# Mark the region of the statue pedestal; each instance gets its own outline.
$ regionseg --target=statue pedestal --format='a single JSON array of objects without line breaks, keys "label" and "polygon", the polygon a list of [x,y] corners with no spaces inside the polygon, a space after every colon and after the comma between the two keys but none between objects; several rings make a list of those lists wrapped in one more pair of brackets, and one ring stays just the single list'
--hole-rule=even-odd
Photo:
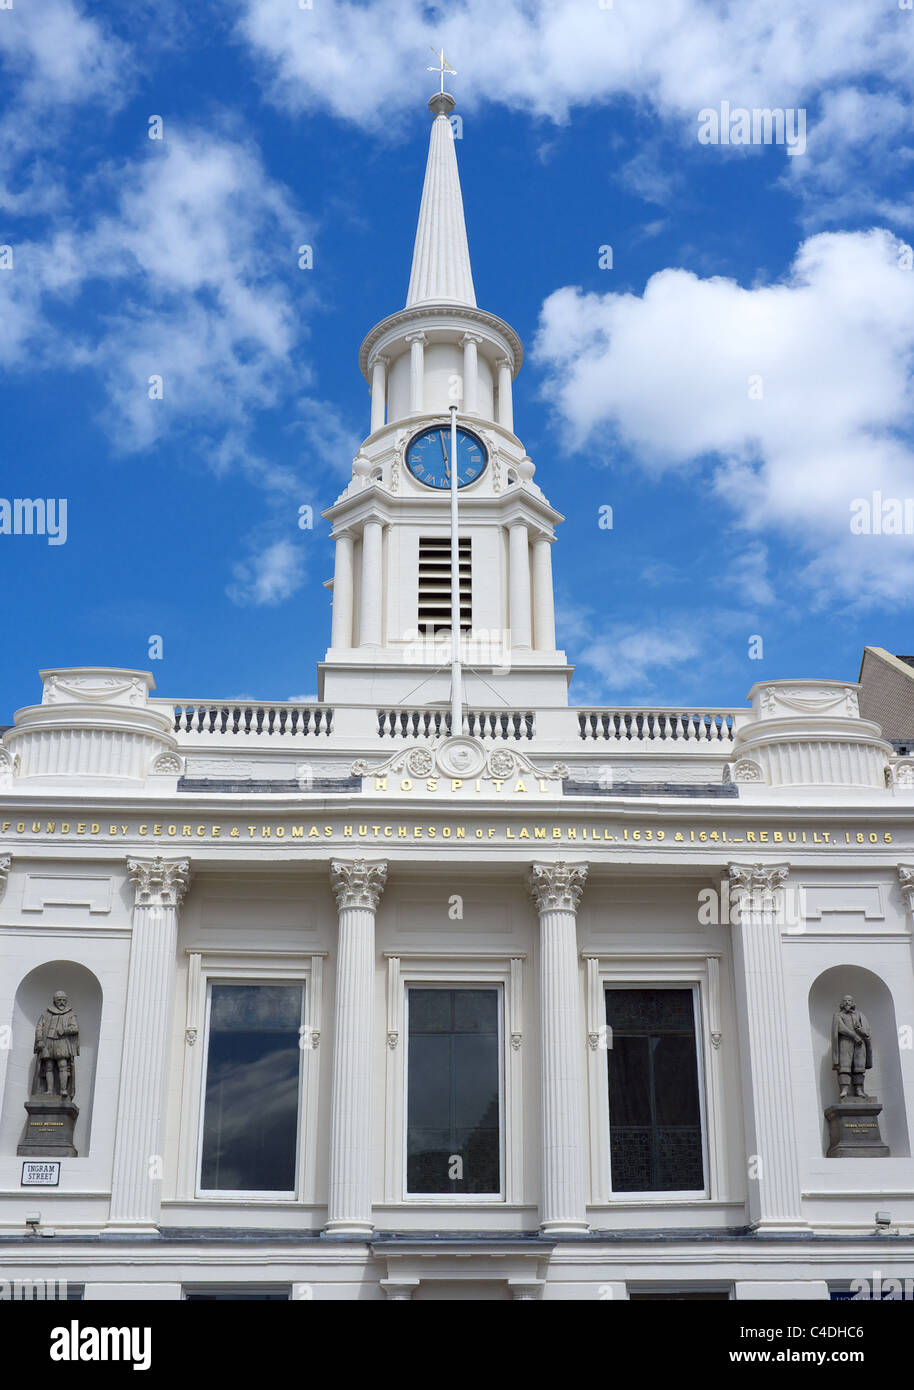
[{"label": "statue pedestal", "polygon": [[71,1100],[53,1095],[33,1096],[24,1104],[29,1116],[23,1141],[17,1146],[17,1154],[21,1156],[46,1157],[78,1157],[73,1141],[75,1124],[80,1110]]},{"label": "statue pedestal", "polygon": [[830,1146],[827,1152],[827,1157],[879,1157],[890,1156],[890,1148],[882,1142],[878,1118],[883,1108],[876,1097],[849,1097],[827,1108],[824,1113],[829,1125],[830,1135]]}]

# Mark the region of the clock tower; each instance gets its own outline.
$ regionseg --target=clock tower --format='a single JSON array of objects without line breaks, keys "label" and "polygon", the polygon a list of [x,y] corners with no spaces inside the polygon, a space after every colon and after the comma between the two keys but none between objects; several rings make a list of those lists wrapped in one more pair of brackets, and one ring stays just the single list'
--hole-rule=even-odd
[{"label": "clock tower", "polygon": [[[433,119],[406,306],[379,322],[365,337],[358,360],[371,391],[370,431],[353,463],[353,479],[326,514],[336,544],[330,648],[318,669],[320,699],[338,705],[376,703],[389,711],[447,708],[450,691],[451,597],[451,469],[458,468],[461,650],[465,716],[474,711],[509,712],[535,706],[566,706],[571,670],[562,651],[556,650],[551,548],[560,517],[534,481],[535,467],[514,429],[512,385],[524,358],[520,338],[505,321],[476,304],[452,126],[453,96],[441,90],[428,102]],[[452,457],[449,407],[458,405],[457,459]]]}]

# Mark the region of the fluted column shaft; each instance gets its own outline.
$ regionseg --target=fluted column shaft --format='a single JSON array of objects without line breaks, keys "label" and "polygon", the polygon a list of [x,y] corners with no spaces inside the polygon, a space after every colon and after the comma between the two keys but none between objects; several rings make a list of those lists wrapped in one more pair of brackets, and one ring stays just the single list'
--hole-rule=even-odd
[{"label": "fluted column shaft", "polygon": [[353,644],[353,584],[354,572],[353,561],[354,547],[351,533],[337,535],[333,586],[331,647],[336,648],[351,648]]},{"label": "fluted column shaft", "polygon": [[509,527],[509,586],[510,626],[512,646],[517,649],[530,648],[532,639],[531,628],[531,594],[529,544],[527,527],[524,522],[515,522]]},{"label": "fluted column shaft", "polygon": [[163,1123],[169,1031],[175,970],[178,912],[190,878],[188,861],[128,859],[128,871],[137,888],[133,916],[109,1221],[111,1225],[151,1227],[157,1223],[161,1199]]},{"label": "fluted column shaft", "polygon": [[497,413],[498,423],[513,433],[513,413],[512,376],[511,363],[506,359],[501,359],[498,365],[498,394]]},{"label": "fluted column shaft", "polygon": [[364,523],[362,538],[361,587],[360,600],[360,645],[380,645],[382,638],[382,602],[383,588],[382,555],[383,529],[380,520],[370,519]]},{"label": "fluted column shaft", "polygon": [[744,1093],[744,1121],[747,1149],[749,1213],[752,1225],[770,1228],[802,1226],[803,1222],[796,1125],[793,1104],[786,995],[780,929],[781,890],[789,872],[788,865],[730,864],[731,899],[736,905],[733,938],[737,1005]]},{"label": "fluted column shaft", "polygon": [[542,1185],[541,1226],[544,1232],[557,1233],[586,1231],[586,1122],[584,1066],[584,1025],[580,998],[576,914],[587,873],[585,864],[535,863],[528,881],[540,916],[539,974],[541,1007],[542,1119]]},{"label": "fluted column shaft", "polygon": [[342,1234],[366,1234],[372,1231],[371,1153],[372,1145],[372,1058],[375,913],[387,876],[387,863],[356,860],[331,862],[331,880],[339,910],[339,923],[331,1107],[330,1159],[327,1230]]},{"label": "fluted column shaft", "polygon": [[374,361],[372,369],[370,433],[373,433],[384,426],[386,418],[386,402],[387,370],[388,358],[380,354]]},{"label": "fluted column shaft", "polygon": [[424,346],[427,338],[423,332],[406,335],[406,341],[410,343],[411,358],[410,363],[410,413],[417,413],[423,411],[424,393]]},{"label": "fluted column shaft", "polygon": [[482,340],[479,335],[466,333],[461,340],[463,347],[463,409],[465,413],[472,414],[478,413],[478,345]]},{"label": "fluted column shaft", "polygon": [[534,646],[537,651],[551,652],[555,650],[555,632],[554,599],[551,556],[551,541],[549,537],[541,534],[533,542],[533,580]]}]

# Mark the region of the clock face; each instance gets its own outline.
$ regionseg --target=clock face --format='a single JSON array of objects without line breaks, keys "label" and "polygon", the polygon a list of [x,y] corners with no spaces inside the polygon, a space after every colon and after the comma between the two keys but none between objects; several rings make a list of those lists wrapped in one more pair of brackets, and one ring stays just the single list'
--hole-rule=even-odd
[{"label": "clock face", "polygon": [[[416,436],[409,445],[406,456],[407,466],[416,479],[429,487],[446,490],[451,488],[452,444],[450,425],[445,424],[424,431]],[[485,447],[477,437],[458,427],[457,432],[457,466],[458,486],[463,487],[474,481],[485,469],[487,460]]]}]

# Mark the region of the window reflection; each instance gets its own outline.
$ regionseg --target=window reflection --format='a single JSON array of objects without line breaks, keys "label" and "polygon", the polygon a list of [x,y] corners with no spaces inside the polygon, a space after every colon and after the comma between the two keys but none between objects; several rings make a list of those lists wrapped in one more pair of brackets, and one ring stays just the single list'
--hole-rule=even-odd
[{"label": "window reflection", "polygon": [[212,984],[211,991],[200,1186],[203,1190],[291,1192],[295,1190],[299,1100],[300,1042],[304,992],[303,985]]},{"label": "window reflection", "polygon": [[497,1194],[501,1190],[498,990],[494,989],[408,989],[407,1189],[410,1193]]},{"label": "window reflection", "polygon": [[693,995],[690,989],[607,989],[606,994],[606,1020],[610,1028],[609,1091],[612,1191],[692,1191],[704,1188],[703,1161]]}]

